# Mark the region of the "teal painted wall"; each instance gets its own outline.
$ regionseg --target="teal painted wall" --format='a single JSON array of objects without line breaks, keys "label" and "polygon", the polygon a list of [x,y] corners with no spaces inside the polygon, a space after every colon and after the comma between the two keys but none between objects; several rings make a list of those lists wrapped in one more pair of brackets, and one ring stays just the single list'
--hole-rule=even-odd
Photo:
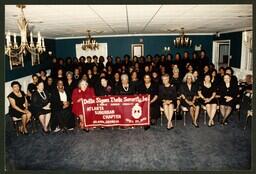
[{"label": "teal painted wall", "polygon": [[[19,68],[11,70],[10,68],[9,57],[5,55],[5,80],[6,82],[20,78],[26,76],[36,73],[41,69],[48,69],[51,65],[51,59],[49,55],[48,56],[48,51],[52,51],[54,55],[55,51],[55,40],[49,39],[45,39],[46,51],[46,52],[41,55],[40,56],[40,64],[38,65],[32,66],[31,59],[31,57],[29,53],[27,53],[27,55],[23,57],[24,61],[24,67]],[[20,43],[20,38],[17,38],[17,42]],[[33,41],[36,42],[36,39]]]},{"label": "teal painted wall", "polygon": [[[114,57],[119,56],[123,57],[124,54],[131,54],[131,44],[139,43],[140,39],[142,38],[144,42],[144,50],[145,55],[150,54],[152,55],[164,53],[162,49],[166,46],[171,46],[171,53],[174,54],[177,52],[183,53],[186,50],[192,53],[195,44],[202,44],[208,55],[211,60],[212,56],[212,40],[222,40],[231,39],[231,52],[232,58],[230,62],[232,67],[240,68],[241,58],[241,50],[242,36],[242,32],[235,32],[233,33],[222,34],[219,38],[210,35],[208,36],[190,36],[193,41],[193,45],[192,48],[186,49],[178,49],[174,48],[173,43],[173,39],[177,36],[153,36],[115,37],[97,38],[98,42],[108,42],[108,54]],[[36,73],[42,68],[47,69],[51,66],[51,59],[47,53],[51,51],[58,57],[66,58],[68,56],[76,57],[75,44],[81,43],[83,39],[67,39],[59,40],[45,39],[45,43],[47,47],[47,51],[40,56],[41,64],[32,67],[30,55],[28,54],[24,59],[24,66],[25,67],[13,70],[10,70],[9,60],[8,56],[5,56],[5,81],[9,81],[29,75]],[[19,38],[17,38],[17,42],[19,42]]]},{"label": "teal painted wall", "polygon": [[[195,44],[202,44],[208,55],[211,60],[212,52],[212,46],[213,36],[211,35],[207,36],[203,36],[201,35],[199,36],[191,36],[189,37],[193,40],[192,47],[193,48],[185,49],[178,49],[173,46],[173,40],[174,40],[176,36],[146,36],[118,37],[114,37],[96,38],[97,42],[102,43],[107,43],[108,45],[108,54],[114,57],[118,56],[123,57],[123,55],[127,54],[131,55],[131,44],[135,44],[140,43],[140,39],[142,38],[144,42],[144,55],[151,54],[151,55],[160,54],[164,53],[164,50],[163,50],[165,46],[170,46],[171,48],[171,54],[176,54],[174,53],[179,52],[182,54],[186,50],[192,53]],[[76,55],[75,44],[77,44],[82,43],[83,39],[64,39],[60,40],[56,40],[56,56],[59,57],[65,58],[68,56],[75,57]]]},{"label": "teal painted wall", "polygon": [[221,34],[220,37],[214,37],[214,40],[230,40],[230,54],[232,55],[232,59],[230,61],[230,66],[237,68],[240,68],[241,60],[241,56],[242,40],[242,32],[235,32],[231,33]]}]

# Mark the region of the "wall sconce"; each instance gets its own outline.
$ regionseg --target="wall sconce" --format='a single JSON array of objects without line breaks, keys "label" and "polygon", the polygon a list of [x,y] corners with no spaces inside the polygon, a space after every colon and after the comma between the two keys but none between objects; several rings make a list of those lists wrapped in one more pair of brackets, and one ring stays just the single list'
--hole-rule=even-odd
[{"label": "wall sconce", "polygon": [[170,47],[164,47],[164,51],[170,51]]}]

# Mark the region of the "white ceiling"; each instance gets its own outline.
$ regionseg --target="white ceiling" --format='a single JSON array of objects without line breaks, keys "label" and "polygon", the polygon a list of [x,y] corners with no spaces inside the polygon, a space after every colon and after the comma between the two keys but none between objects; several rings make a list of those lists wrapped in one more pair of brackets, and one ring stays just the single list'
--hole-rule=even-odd
[{"label": "white ceiling", "polygon": [[[92,35],[109,35],[132,34],[155,34],[178,33],[180,28],[184,27],[186,33],[209,33],[224,32],[234,30],[242,30],[248,28],[252,28],[252,5],[27,5],[24,11],[26,18],[31,22],[30,29],[34,32],[41,31],[42,35],[49,38],[75,37],[84,36],[88,29],[94,31]],[[18,33],[17,20],[20,10],[14,5],[5,5],[5,30]]]}]

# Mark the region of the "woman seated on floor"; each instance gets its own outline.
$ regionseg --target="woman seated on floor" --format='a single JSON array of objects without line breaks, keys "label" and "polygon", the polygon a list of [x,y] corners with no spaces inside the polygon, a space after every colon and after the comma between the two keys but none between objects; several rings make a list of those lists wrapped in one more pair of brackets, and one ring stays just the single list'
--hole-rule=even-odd
[{"label": "woman seated on floor", "polygon": [[162,81],[163,85],[160,85],[159,88],[159,100],[162,101],[162,105],[164,110],[165,116],[166,116],[168,121],[167,126],[167,130],[173,129],[174,127],[172,123],[172,119],[174,112],[174,108],[176,108],[176,102],[177,96],[176,87],[170,83],[170,78],[168,74],[164,74],[163,76],[162,74]]},{"label": "woman seated on floor", "polygon": [[83,80],[80,80],[78,84],[78,88],[75,88],[73,91],[72,96],[72,100],[73,104],[72,107],[72,111],[75,115],[77,117],[80,119],[80,128],[88,132],[89,130],[90,129],[86,129],[84,124],[85,122],[83,114],[82,101],[83,99],[87,99],[95,96],[94,88],[88,87],[88,82],[82,79]]},{"label": "woman seated on floor", "polygon": [[50,100],[50,96],[48,92],[44,89],[44,82],[42,81],[38,81],[37,86],[36,84],[37,90],[32,95],[31,103],[31,107],[33,115],[37,118],[38,117],[40,122],[42,126],[42,130],[44,133],[48,133],[50,132],[49,128],[48,128],[51,116],[51,110],[50,106],[51,106]]},{"label": "woman seated on floor", "polygon": [[22,125],[23,126],[19,127],[19,131],[23,134],[28,134],[28,130],[27,125],[31,118],[31,114],[29,110],[28,109],[28,104],[25,93],[22,91],[21,90],[21,86],[19,82],[15,81],[14,80],[11,84],[12,89],[13,91],[8,95],[8,99],[10,103],[9,109],[9,113],[11,117],[21,118],[22,120]]},{"label": "woman seated on floor", "polygon": [[197,123],[197,119],[199,114],[199,105],[197,100],[198,94],[198,87],[195,83],[194,85],[194,77],[192,73],[187,73],[184,78],[183,81],[184,82],[180,87],[181,102],[181,106],[187,107],[189,111],[192,118],[192,124],[197,128],[199,127]]},{"label": "woman seated on floor", "polygon": [[208,125],[209,127],[214,126],[214,120],[213,120],[217,110],[217,101],[215,97],[216,95],[216,90],[217,90],[215,86],[211,83],[211,76],[210,74],[206,74],[204,77],[204,79],[201,85],[199,85],[199,87],[198,94],[200,98],[199,100],[200,104],[205,106],[206,108],[207,113],[209,117]]}]

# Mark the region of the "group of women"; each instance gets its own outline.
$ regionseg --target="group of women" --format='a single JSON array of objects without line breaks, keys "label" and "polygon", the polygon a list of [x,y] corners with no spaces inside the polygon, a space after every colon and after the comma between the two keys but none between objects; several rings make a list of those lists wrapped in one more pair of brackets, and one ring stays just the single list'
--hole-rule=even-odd
[{"label": "group of women", "polygon": [[[132,57],[125,55],[123,59],[116,57],[114,64],[111,56],[106,57],[108,62],[104,63],[105,58],[101,56],[86,57],[61,59],[54,58],[51,70],[51,75],[48,77],[45,71],[41,70],[38,75],[32,75],[32,82],[28,86],[26,95],[21,89],[21,85],[16,81],[12,82],[13,92],[8,97],[10,104],[10,116],[15,117],[22,118],[22,124],[20,131],[26,134],[28,133],[27,125],[32,115],[40,120],[43,132],[47,133],[51,131],[59,130],[61,121],[54,119],[58,113],[52,114],[56,104],[52,99],[55,94],[59,92],[59,99],[61,103],[61,107],[58,111],[69,108],[72,112],[68,115],[80,121],[80,128],[89,131],[83,126],[84,118],[82,114],[81,99],[95,96],[122,95],[150,94],[150,115],[151,125],[155,125],[160,115],[161,106],[167,119],[167,129],[170,130],[174,128],[172,119],[175,109],[178,111],[181,106],[188,109],[192,119],[192,124],[197,128],[199,127],[198,120],[200,110],[200,106],[205,106],[209,118],[207,123],[209,127],[215,125],[214,118],[219,104],[220,110],[223,117],[221,124],[226,125],[232,110],[237,101],[238,89],[238,82],[236,76],[233,75],[233,70],[229,67],[225,68],[221,67],[218,72],[207,57],[205,51],[197,52],[192,53],[192,58],[189,57],[189,52],[185,51],[183,57],[177,52],[174,57],[170,54],[141,57]],[[74,123],[72,125],[66,128],[73,129]],[[66,98],[70,95],[70,101]],[[60,128],[63,129],[65,125]]]}]

